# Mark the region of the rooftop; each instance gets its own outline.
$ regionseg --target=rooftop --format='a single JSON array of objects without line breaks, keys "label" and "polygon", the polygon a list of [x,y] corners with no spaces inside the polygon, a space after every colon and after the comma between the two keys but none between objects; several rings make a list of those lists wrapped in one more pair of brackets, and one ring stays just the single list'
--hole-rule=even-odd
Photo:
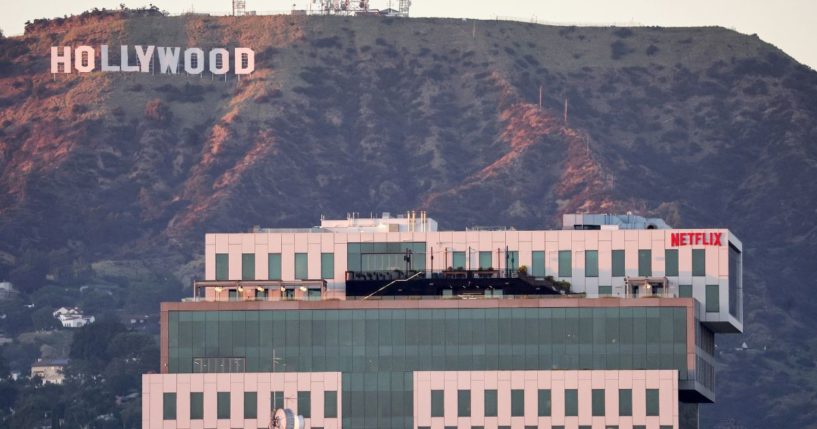
[{"label": "rooftop", "polygon": [[[371,213],[368,218],[362,217],[356,212],[347,213],[346,219],[327,219],[322,216],[320,225],[306,228],[264,228],[257,226],[253,228],[253,232],[290,233],[372,232],[438,232],[438,223],[427,215],[425,211],[410,211],[403,214],[393,215],[389,212],[384,212],[378,217]],[[607,214],[564,214],[562,229],[566,230],[597,229],[615,230],[624,229],[672,229],[669,225],[660,218],[648,218],[628,213],[623,215]],[[465,231],[512,231],[516,229],[511,226],[470,226]]]}]

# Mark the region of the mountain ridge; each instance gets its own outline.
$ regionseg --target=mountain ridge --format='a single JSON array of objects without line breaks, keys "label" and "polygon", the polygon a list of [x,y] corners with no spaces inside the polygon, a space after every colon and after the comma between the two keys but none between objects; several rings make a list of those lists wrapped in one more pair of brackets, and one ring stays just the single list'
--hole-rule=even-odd
[{"label": "mountain ridge", "polygon": [[[130,284],[113,265],[143,267],[185,283],[201,272],[201,242],[204,231],[246,231],[254,225],[299,226],[351,211],[427,210],[446,228],[503,223],[522,228],[556,227],[563,212],[633,212],[661,216],[677,227],[730,227],[743,241],[745,250],[747,334],[720,340],[718,404],[702,408],[706,427],[816,426],[817,414],[805,407],[817,396],[816,343],[797,334],[817,326],[809,285],[813,283],[809,262],[816,256],[814,217],[817,158],[817,74],[761,40],[721,28],[577,28],[497,21],[298,16],[213,17],[194,15],[175,17],[112,15],[36,23],[23,36],[0,39],[0,278],[10,278],[28,294],[48,284],[72,286],[96,282]],[[243,80],[131,73],[98,73],[51,76],[48,71],[50,45],[249,46],[257,53],[256,73]],[[762,381],[768,389],[752,395]],[[733,350],[746,340],[749,350]]]}]

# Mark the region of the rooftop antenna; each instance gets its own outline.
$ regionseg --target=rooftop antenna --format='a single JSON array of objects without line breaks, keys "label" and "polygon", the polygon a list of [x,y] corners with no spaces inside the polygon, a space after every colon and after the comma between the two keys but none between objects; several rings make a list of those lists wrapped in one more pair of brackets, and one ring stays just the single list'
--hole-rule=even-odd
[{"label": "rooftop antenna", "polygon": [[241,16],[245,14],[246,5],[246,1],[244,0],[233,0],[232,3],[232,15],[235,16]]},{"label": "rooftop antenna", "polygon": [[408,17],[409,15],[409,9],[411,5],[411,1],[409,0],[399,0],[399,16],[404,17]]}]

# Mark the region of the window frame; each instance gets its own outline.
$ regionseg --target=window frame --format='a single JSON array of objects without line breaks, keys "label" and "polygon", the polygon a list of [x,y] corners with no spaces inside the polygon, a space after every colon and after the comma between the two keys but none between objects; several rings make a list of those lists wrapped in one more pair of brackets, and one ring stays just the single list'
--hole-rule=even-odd
[{"label": "window frame", "polygon": [[692,249],[692,253],[691,260],[692,265],[691,269],[693,277],[701,277],[706,276],[706,249]]},{"label": "window frame", "polygon": [[242,280],[255,280],[255,253],[242,253],[241,258],[242,263],[241,268],[242,272],[241,277]]},{"label": "window frame", "polygon": [[585,250],[585,277],[590,278],[595,278],[599,277],[599,263],[598,250]]},{"label": "window frame", "polygon": [[525,413],[525,393],[524,389],[512,389],[510,393],[511,395],[510,400],[511,410],[511,417],[524,417]]},{"label": "window frame", "polygon": [[215,280],[223,281],[224,280],[229,280],[229,253],[215,253]]},{"label": "window frame", "polygon": [[268,253],[267,263],[268,261],[268,280],[282,280],[281,267],[281,253],[277,252]]},{"label": "window frame", "polygon": [[457,417],[471,417],[472,413],[471,398],[471,391],[466,389],[458,389],[457,394]]},{"label": "window frame", "polygon": [[652,249],[638,249],[638,277],[652,277],[653,272],[652,265]]},{"label": "window frame", "polygon": [[578,389],[565,389],[564,394],[565,402],[564,400],[565,412],[565,417],[573,417],[578,416],[579,411],[578,400]]},{"label": "window frame", "polygon": [[[558,277],[565,278],[572,277],[572,250],[558,250]],[[567,262],[566,264],[563,262]]]},{"label": "window frame", "polygon": [[626,277],[626,255],[625,250],[621,249],[612,250],[611,257],[611,277]]},{"label": "window frame", "polygon": [[606,414],[605,393],[605,389],[591,389],[591,406],[592,416],[597,417],[604,417]]},{"label": "window frame", "polygon": [[164,392],[162,399],[163,406],[162,415],[164,421],[172,420],[176,420],[178,415],[177,408],[177,392]]},{"label": "window frame", "polygon": [[252,392],[244,391],[244,402],[243,406],[244,412],[244,419],[258,419],[258,397],[257,392]]},{"label": "window frame", "polygon": [[679,253],[678,249],[665,249],[665,275],[668,277],[675,277],[679,276]]},{"label": "window frame", "polygon": [[650,417],[659,416],[660,414],[660,394],[659,389],[652,389],[648,388],[645,392],[645,408],[646,416]]},{"label": "window frame", "polygon": [[222,420],[231,418],[231,401],[230,392],[217,392],[216,398],[216,402],[217,419]]},{"label": "window frame", "polygon": [[202,420],[204,417],[204,409],[203,402],[204,392],[190,392],[190,411],[189,415],[191,420]]},{"label": "window frame", "polygon": [[445,413],[444,390],[431,390],[431,393],[429,397],[430,403],[430,410],[432,418],[437,417],[444,417]]},{"label": "window frame", "polygon": [[[297,280],[307,280],[309,277],[309,272],[308,253],[304,252],[295,252],[294,255],[294,278]],[[302,264],[302,268],[298,266]]]},{"label": "window frame", "polygon": [[321,279],[334,279],[334,252],[321,252]]}]

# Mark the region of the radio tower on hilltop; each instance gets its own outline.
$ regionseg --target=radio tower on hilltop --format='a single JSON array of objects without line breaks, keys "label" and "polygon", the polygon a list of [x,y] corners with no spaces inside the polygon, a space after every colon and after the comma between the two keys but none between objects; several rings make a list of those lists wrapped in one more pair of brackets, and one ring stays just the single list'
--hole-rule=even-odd
[{"label": "radio tower on hilltop", "polygon": [[232,15],[235,16],[241,16],[245,14],[246,4],[245,0],[232,0]]},{"label": "radio tower on hilltop", "polygon": [[411,5],[411,1],[409,0],[399,0],[399,15],[403,17],[408,17],[409,15],[409,9]]}]

